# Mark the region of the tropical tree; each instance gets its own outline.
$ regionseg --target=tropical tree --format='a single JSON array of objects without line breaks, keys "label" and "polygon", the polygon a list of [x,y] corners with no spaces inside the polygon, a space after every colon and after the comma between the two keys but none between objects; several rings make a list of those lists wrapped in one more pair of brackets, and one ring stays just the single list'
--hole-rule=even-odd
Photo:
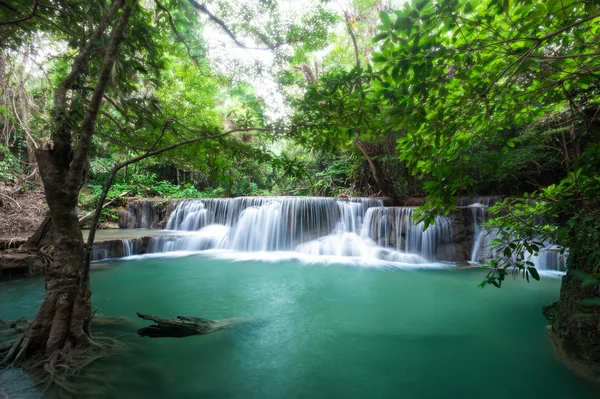
[{"label": "tropical tree", "polygon": [[[47,37],[58,44],[61,52],[54,66],[54,97],[51,116],[52,124],[42,136],[47,137],[47,144],[38,147],[35,153],[50,214],[37,232],[45,232],[50,225],[52,231],[53,261],[46,273],[46,294],[39,311],[23,339],[10,349],[3,361],[21,364],[35,357],[47,360],[34,364],[51,368],[75,352],[82,353],[98,345],[92,338],[90,324],[92,317],[89,265],[93,237],[103,203],[114,177],[119,170],[136,162],[199,142],[216,143],[235,132],[272,131],[255,125],[266,123],[260,116],[260,108],[222,123],[217,114],[211,112],[222,77],[212,72],[207,60],[204,43],[199,37],[202,25],[200,15],[225,33],[237,46],[248,49],[248,45],[238,38],[238,32],[248,32],[251,40],[268,48],[283,48],[292,40],[289,30],[298,29],[297,25],[278,24],[276,16],[260,28],[281,28],[279,33],[265,36],[248,14],[243,24],[228,25],[205,5],[192,0],[141,2],[134,0],[115,0],[111,2],[57,1],[50,5],[34,0],[0,2],[0,36],[7,51],[17,52],[35,37]],[[80,191],[88,174],[90,157],[99,153],[98,146],[120,143],[130,155],[117,160],[106,181],[88,242],[84,242],[76,211]],[[197,73],[205,76],[205,83],[169,78],[168,66],[178,76],[184,74],[179,60],[183,53]],[[169,94],[187,92],[179,98],[179,105]],[[228,2],[215,4],[219,10],[228,9]],[[239,151],[244,142],[235,141],[230,144]],[[310,30],[301,30],[303,39],[310,39]],[[161,91],[164,82],[174,84],[173,91],[166,87]],[[202,117],[190,117],[185,113],[201,112]],[[278,8],[270,5],[267,11],[277,14]]]},{"label": "tropical tree", "polygon": [[380,48],[373,58],[379,75],[373,84],[394,127],[407,132],[398,142],[401,158],[424,182],[430,204],[423,210],[422,219],[429,220],[440,211],[446,212],[454,207],[453,196],[473,191],[477,180],[472,173],[473,151],[482,142],[494,137],[502,138],[504,145],[497,149],[510,158],[523,139],[534,137],[542,143],[551,136],[560,138],[563,176],[552,184],[520,199],[511,198],[497,205],[495,212],[499,217],[490,223],[498,229],[498,239],[493,241],[498,258],[492,261],[486,282],[500,287],[510,269],[520,271],[525,278],[540,279],[531,257],[539,252],[543,244],[553,241],[570,248],[567,274],[563,281],[560,300],[545,311],[559,346],[574,360],[583,363],[596,374],[600,364],[600,353],[595,342],[600,341],[599,282],[598,243],[593,240],[598,225],[588,215],[597,214],[597,198],[600,188],[598,154],[598,128],[600,55],[597,50],[600,31],[600,16],[597,4],[592,1],[549,1],[445,0],[436,1],[416,0],[393,13],[381,13],[380,33],[374,39],[380,43]]}]

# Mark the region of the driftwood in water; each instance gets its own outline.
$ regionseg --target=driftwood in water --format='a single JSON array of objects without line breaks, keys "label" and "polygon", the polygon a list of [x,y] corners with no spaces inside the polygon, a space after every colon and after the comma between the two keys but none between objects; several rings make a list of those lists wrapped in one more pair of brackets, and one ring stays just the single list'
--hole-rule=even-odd
[{"label": "driftwood in water", "polygon": [[177,319],[165,319],[145,314],[137,313],[138,317],[147,320],[152,321],[156,324],[137,330],[137,334],[143,337],[146,336],[152,338],[169,337],[180,338],[195,335],[201,335],[211,333],[218,330],[230,328],[244,320],[237,318],[233,318],[221,320],[211,320],[195,317],[177,316]]}]

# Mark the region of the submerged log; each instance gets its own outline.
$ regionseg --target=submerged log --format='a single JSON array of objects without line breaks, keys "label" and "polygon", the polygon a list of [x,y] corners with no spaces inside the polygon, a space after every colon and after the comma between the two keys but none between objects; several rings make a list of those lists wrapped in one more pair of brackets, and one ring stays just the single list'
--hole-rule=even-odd
[{"label": "submerged log", "polygon": [[167,319],[145,314],[137,313],[138,317],[147,320],[152,321],[156,324],[137,330],[139,336],[154,338],[166,337],[181,338],[196,335],[201,335],[211,333],[220,330],[230,328],[237,324],[243,322],[243,319],[237,318],[232,318],[220,320],[211,320],[195,317],[177,316],[177,319]]}]

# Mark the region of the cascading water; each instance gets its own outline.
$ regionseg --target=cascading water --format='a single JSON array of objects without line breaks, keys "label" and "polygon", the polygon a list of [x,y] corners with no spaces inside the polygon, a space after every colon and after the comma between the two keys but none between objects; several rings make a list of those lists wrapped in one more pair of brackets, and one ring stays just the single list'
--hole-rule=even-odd
[{"label": "cascading water", "polygon": [[559,248],[555,245],[549,244],[542,248],[539,252],[538,256],[534,256],[532,260],[536,268],[537,269],[541,270],[566,271],[566,263],[568,254],[568,250],[561,254]]},{"label": "cascading water", "polygon": [[482,224],[488,222],[488,214],[487,209],[489,205],[485,205],[481,203],[478,202],[468,205],[471,209],[474,239],[474,245],[471,254],[470,261],[475,263],[479,261],[484,261],[491,258],[488,245],[496,236],[495,231],[487,228]]},{"label": "cascading water", "polygon": [[[177,237],[154,237],[149,244],[148,252],[193,251],[212,249],[223,249],[241,252],[293,252],[306,255],[358,257],[409,263],[424,263],[435,259],[436,246],[444,240],[450,240],[451,231],[449,218],[439,217],[434,226],[424,230],[422,226],[411,221],[413,208],[382,208],[382,201],[368,198],[352,198],[345,200],[330,198],[290,197],[244,197],[232,199],[181,200],[174,205],[166,224],[166,229],[177,231]],[[399,211],[401,228],[396,229],[406,243],[404,248],[381,240],[378,233],[372,231],[375,220],[388,214],[390,209]]]},{"label": "cascading water", "polygon": [[[176,204],[167,221],[166,228],[171,230],[196,231],[196,242],[200,247],[193,245],[194,238],[184,236],[181,241],[186,241],[192,246],[176,245],[178,249],[186,248],[192,250],[203,249],[206,239],[216,243],[217,247],[241,251],[291,251],[299,244],[331,233],[340,219],[347,219],[344,209],[348,207],[361,208],[360,213],[364,213],[363,209],[373,206],[381,206],[380,202],[372,199],[365,199],[358,202],[345,202],[330,198],[278,197],[271,198],[263,197],[242,197],[233,199],[184,200]],[[173,241],[173,238],[157,238],[153,244],[153,250],[162,252],[165,248],[161,248],[160,241]],[[215,234],[220,235],[224,240],[217,240]],[[354,220],[354,227],[359,221]]]},{"label": "cascading water", "polygon": [[392,247],[398,252],[415,253],[427,259],[433,260],[439,245],[452,243],[452,228],[450,219],[444,216],[437,216],[434,224],[425,229],[424,223],[416,223],[413,217],[415,208],[405,207],[388,207],[384,208],[372,208],[367,211],[361,235],[373,239],[379,246]]},{"label": "cascading water", "polygon": [[489,207],[495,205],[495,203],[500,201],[505,197],[501,196],[481,196],[479,197],[462,197],[458,198],[455,202],[457,206],[472,206],[479,203],[481,207],[482,206]]},{"label": "cascading water", "polygon": [[[489,219],[488,207],[498,200],[494,197],[486,197],[492,200],[482,203],[478,202],[468,205],[472,210],[474,241],[470,261],[474,263],[483,263],[495,256],[489,245],[491,241],[498,237],[497,230],[484,225]],[[561,254],[555,243],[549,242],[545,242],[545,246],[541,248],[537,256],[531,253],[531,259],[537,270],[556,271],[562,271],[566,270],[566,261],[567,253]],[[484,198],[478,198],[479,200]]]},{"label": "cascading water", "polygon": [[135,239],[122,239],[110,240],[95,242],[92,251],[92,261],[94,261],[117,258],[135,255],[141,253],[143,244],[141,238]]}]

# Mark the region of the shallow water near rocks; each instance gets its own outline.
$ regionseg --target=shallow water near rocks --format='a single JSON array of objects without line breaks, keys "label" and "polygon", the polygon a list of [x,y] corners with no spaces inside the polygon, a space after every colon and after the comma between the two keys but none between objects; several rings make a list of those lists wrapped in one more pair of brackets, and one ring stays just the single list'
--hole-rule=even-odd
[{"label": "shallow water near rocks", "polygon": [[[234,262],[202,254],[177,258],[156,258],[111,262],[92,272],[93,302],[103,315],[131,317],[132,325],[104,331],[113,335],[128,333],[124,340],[137,345],[128,355],[99,364],[106,379],[114,385],[121,398],[429,398],[598,398],[600,388],[574,375],[555,359],[552,347],[547,337],[541,307],[558,298],[560,279],[544,277],[541,282],[508,281],[502,289],[476,287],[485,275],[477,270],[367,268],[343,265],[303,264],[297,261],[264,262],[253,260]],[[244,316],[248,322],[230,330],[180,339],[150,339],[134,336],[135,330],[149,323],[134,317],[137,311],[163,317],[183,315],[215,319]],[[43,295],[43,278],[0,282],[0,319],[33,318]]]}]

